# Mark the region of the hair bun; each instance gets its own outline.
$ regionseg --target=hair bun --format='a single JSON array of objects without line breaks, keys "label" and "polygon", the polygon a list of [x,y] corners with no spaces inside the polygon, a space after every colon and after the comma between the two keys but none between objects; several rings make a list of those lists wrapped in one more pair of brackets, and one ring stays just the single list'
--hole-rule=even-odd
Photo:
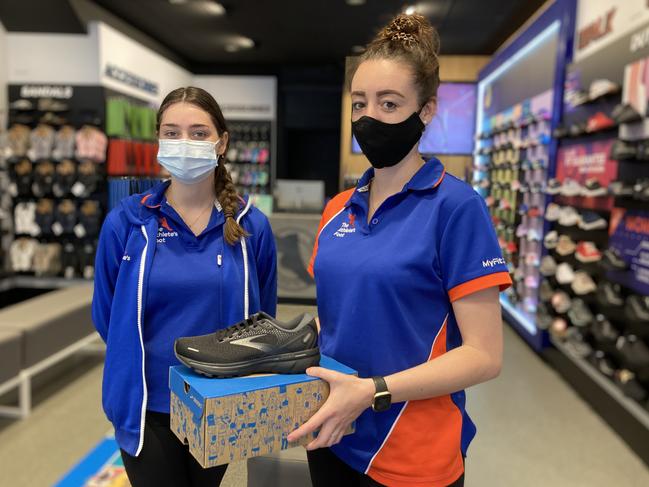
[{"label": "hair bun", "polygon": [[437,33],[431,26],[427,19],[423,16],[419,14],[409,14],[402,13],[393,19],[391,23],[380,32],[378,37],[390,42],[398,43],[408,48],[421,43],[425,48],[429,49],[434,56],[438,56],[440,46],[439,37]]}]

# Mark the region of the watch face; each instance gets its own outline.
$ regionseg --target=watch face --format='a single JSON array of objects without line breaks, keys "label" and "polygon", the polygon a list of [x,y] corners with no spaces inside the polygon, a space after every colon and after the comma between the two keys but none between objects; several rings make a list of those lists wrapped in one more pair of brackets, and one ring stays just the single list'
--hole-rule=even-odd
[{"label": "watch face", "polygon": [[388,393],[383,393],[381,394],[377,394],[374,399],[373,408],[375,411],[380,412],[386,411],[390,408],[391,404],[391,395]]}]

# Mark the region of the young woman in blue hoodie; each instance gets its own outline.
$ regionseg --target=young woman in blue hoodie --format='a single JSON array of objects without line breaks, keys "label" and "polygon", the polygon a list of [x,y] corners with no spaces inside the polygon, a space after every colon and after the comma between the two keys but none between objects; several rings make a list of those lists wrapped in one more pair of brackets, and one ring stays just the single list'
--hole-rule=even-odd
[{"label": "young woman in blue hoodie", "polygon": [[167,95],[158,111],[159,163],[171,173],[171,180],[161,183],[145,194],[131,196],[109,213],[103,225],[97,253],[94,296],[92,310],[94,324],[107,345],[103,385],[103,409],[113,425],[129,480],[133,486],[219,486],[227,466],[202,469],[169,428],[170,416],[169,367],[178,364],[173,347],[176,338],[210,333],[240,321],[261,310],[274,316],[276,311],[276,253],[273,235],[267,218],[237,193],[224,163],[229,140],[227,126],[219,106],[212,96],[201,88],[190,87],[176,89]]}]

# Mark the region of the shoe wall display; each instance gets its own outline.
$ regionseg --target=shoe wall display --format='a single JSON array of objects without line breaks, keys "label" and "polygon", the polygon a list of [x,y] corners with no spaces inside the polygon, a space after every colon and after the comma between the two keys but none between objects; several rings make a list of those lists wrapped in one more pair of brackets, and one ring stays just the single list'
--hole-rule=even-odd
[{"label": "shoe wall display", "polygon": [[[545,191],[549,161],[549,144],[551,139],[550,112],[553,95],[551,90],[526,100],[491,117],[477,140],[473,178],[474,189],[484,197],[492,217],[503,253],[510,266],[515,284],[508,292],[508,300],[527,312],[534,313],[538,302],[538,290],[541,273],[539,268],[543,251],[545,202]],[[542,270],[547,272],[547,260]]]},{"label": "shoe wall display", "polygon": [[[106,192],[104,164],[107,140],[93,109],[86,109],[87,116],[81,116],[82,109],[71,110],[74,100],[35,99],[31,100],[21,98],[10,102],[9,131],[0,135],[1,183],[0,212],[2,219],[0,241],[1,255],[8,257],[2,268],[10,273],[43,277],[92,278],[95,263],[81,258],[85,255],[93,256],[106,205]],[[10,86],[10,99],[15,90],[15,86]]]}]

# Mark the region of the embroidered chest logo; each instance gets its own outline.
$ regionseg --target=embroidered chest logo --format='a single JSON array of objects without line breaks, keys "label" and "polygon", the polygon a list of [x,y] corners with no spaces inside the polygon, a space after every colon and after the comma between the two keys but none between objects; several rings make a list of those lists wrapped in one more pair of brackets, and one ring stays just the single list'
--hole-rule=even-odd
[{"label": "embroidered chest logo", "polygon": [[348,217],[349,221],[347,222],[343,221],[340,227],[334,234],[335,237],[342,238],[351,233],[355,233],[356,230],[355,225],[355,214],[350,213]]},{"label": "embroidered chest logo", "polygon": [[157,243],[166,243],[166,238],[176,238],[179,236],[178,233],[171,228],[165,217],[162,217],[160,221],[160,226],[158,230],[157,239]]}]

